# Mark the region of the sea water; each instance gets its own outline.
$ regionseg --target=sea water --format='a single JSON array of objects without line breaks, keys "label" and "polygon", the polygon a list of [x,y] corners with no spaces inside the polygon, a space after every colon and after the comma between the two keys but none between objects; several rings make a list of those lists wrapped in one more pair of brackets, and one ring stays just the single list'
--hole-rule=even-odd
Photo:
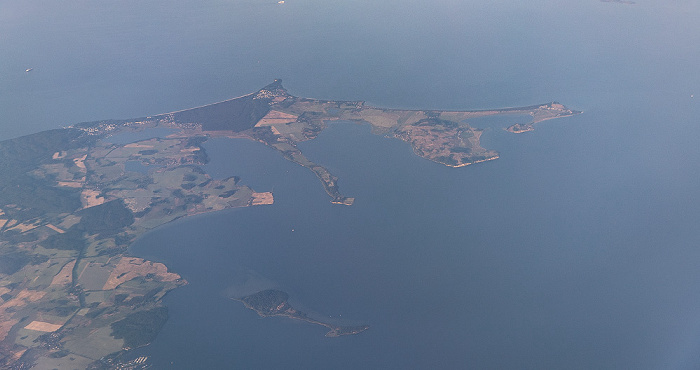
[{"label": "sea water", "polygon": [[[538,123],[535,131],[516,135],[492,127],[482,135],[482,146],[501,152],[498,160],[454,170],[415,156],[407,143],[370,134],[368,126],[334,123],[315,140],[300,144],[303,153],[338,176],[342,193],[357,198],[353,207],[333,206],[314,175],[257,143],[230,140],[205,143],[212,162],[205,167],[218,177],[238,176],[257,191],[275,191],[274,205],[231,210],[176,221],[141,237],[131,252],[162,262],[191,282],[166,296],[171,318],[152,344],[133,353],[149,355],[158,368],[696,368],[700,362],[699,269],[700,176],[695,169],[700,160],[697,91],[700,81],[697,71],[700,5],[690,0],[662,4],[639,0],[635,6],[600,2],[432,1],[296,1],[243,1],[167,2],[7,1],[0,4],[0,137],[7,138],[82,121],[144,116],[186,108],[248,93],[280,77],[293,95],[330,99],[364,100],[375,106],[426,109],[485,109],[560,101],[584,115]],[[230,297],[255,287],[287,290],[294,305],[338,323],[367,324],[372,328],[358,335],[326,339],[325,328],[284,318],[261,318]]]}]

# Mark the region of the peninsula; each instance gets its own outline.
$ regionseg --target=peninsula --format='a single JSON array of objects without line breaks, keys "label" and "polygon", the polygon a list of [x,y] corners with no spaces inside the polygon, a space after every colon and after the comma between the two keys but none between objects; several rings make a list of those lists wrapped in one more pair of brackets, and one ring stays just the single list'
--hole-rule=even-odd
[{"label": "peninsula", "polygon": [[[453,168],[496,159],[499,153],[480,146],[482,130],[469,126],[468,119],[492,115],[528,114],[533,118],[529,124],[513,126],[511,132],[531,131],[537,122],[581,113],[554,102],[526,107],[470,111],[401,110],[370,107],[363,102],[319,100],[292,96],[278,80],[252,94],[196,108],[135,119],[88,122],[0,142],[0,277],[0,368],[64,368],[69,367],[118,368],[119,354],[152,341],[169,316],[161,301],[167,292],[188,282],[162,264],[127,255],[130,243],[147,231],[181,217],[236,207],[273,205],[273,193],[253,190],[234,176],[215,180],[201,168],[209,160],[203,145],[210,137],[246,138],[267,145],[289,160],[313,171],[334,203],[349,205],[355,200],[340,193],[338,179],[324,167],[307,159],[297,146],[300,141],[311,140],[335,121],[349,121],[371,125],[373,133],[409,142],[417,155]],[[328,336],[354,334],[368,329],[364,326],[342,327],[312,319],[288,305],[286,292],[264,291],[242,299],[243,303],[263,316],[280,315],[329,327]]]},{"label": "peninsula", "polygon": [[[462,111],[406,110],[380,108],[368,106],[362,101],[336,101],[305,98],[290,95],[278,80],[254,93],[234,99],[192,109],[151,117],[144,120],[179,129],[186,136],[206,135],[210,137],[220,136],[252,139],[279,151],[285,158],[313,171],[335,204],[351,205],[355,199],[341,194],[337,178],[324,167],[307,159],[297,146],[298,142],[315,139],[329,124],[339,121],[347,121],[371,125],[373,133],[402,140],[410,144],[417,155],[450,167],[460,167],[496,159],[500,156],[496,151],[483,148],[479,142],[483,130],[469,126],[468,120],[480,117],[502,115],[530,115],[533,119],[529,123],[510,126],[507,131],[518,133],[534,130],[534,124],[547,120],[575,115],[583,112],[568,109],[564,105],[554,102],[517,108]],[[113,129],[117,126],[97,123],[90,127],[97,132]]]}]

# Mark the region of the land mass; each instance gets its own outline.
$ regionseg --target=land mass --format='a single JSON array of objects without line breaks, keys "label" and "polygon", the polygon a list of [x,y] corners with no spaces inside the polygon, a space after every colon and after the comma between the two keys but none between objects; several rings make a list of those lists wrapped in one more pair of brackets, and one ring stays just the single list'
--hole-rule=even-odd
[{"label": "land mass", "polygon": [[[469,111],[402,110],[371,107],[360,101],[327,101],[291,96],[278,80],[258,91],[245,96],[187,110],[128,120],[107,120],[82,123],[62,129],[51,130],[0,142],[0,269],[0,368],[62,368],[69,367],[116,368],[121,366],[119,354],[152,341],[168,316],[161,302],[167,292],[187,282],[162,264],[127,255],[129,245],[143,233],[178,218],[236,207],[269,205],[275,201],[272,192],[256,192],[235,177],[218,180],[208,175],[201,166],[209,161],[203,145],[210,137],[247,138],[276,149],[284,157],[315,172],[333,203],[349,205],[355,200],[340,193],[337,178],[324,167],[307,159],[296,144],[313,138],[334,121],[349,121],[371,125],[372,132],[408,142],[421,157],[455,168],[498,158],[498,152],[480,147],[481,130],[470,126],[466,120],[491,115],[530,114],[531,123],[510,127],[510,132],[529,132],[537,122],[581,113],[554,102],[522,108]],[[285,292],[268,292],[262,295],[277,303],[274,307],[254,302],[258,294],[247,297],[248,305],[262,315],[281,315],[329,327],[329,336],[354,334],[367,328],[335,326],[309,318],[288,305]],[[147,136],[122,143],[110,139],[124,133]],[[172,129],[168,136],[148,136],[149,129]]]},{"label": "land mass", "polygon": [[256,312],[262,317],[281,316],[323,326],[331,330],[324,336],[331,337],[336,337],[344,335],[348,335],[357,334],[368,329],[370,327],[365,325],[357,326],[339,326],[311,318],[305,313],[297,310],[290,305],[288,301],[289,297],[287,293],[279,290],[268,289],[239,299],[246,307]]},{"label": "land mass", "polygon": [[[551,119],[569,116],[581,113],[567,108],[563,105],[555,102],[518,108],[464,111],[406,110],[380,108],[368,106],[362,101],[333,101],[302,98],[291,95],[283,87],[279,79],[256,93],[233,100],[176,113],[169,116],[177,125],[193,125],[188,132],[195,134],[207,132],[211,135],[231,136],[231,132],[235,132],[235,137],[247,137],[260,142],[277,150],[286,158],[313,171],[320,180],[325,190],[331,197],[333,203],[351,205],[354,200],[341,194],[338,185],[338,178],[331,174],[326,168],[307,159],[297,146],[299,142],[313,139],[333,121],[347,121],[371,125],[373,133],[400,139],[410,144],[417,155],[450,167],[460,167],[496,159],[500,156],[496,151],[483,148],[479,142],[483,130],[469,126],[467,120],[484,116],[526,114],[533,118],[529,124],[511,126],[508,131],[518,133],[533,130],[536,123]],[[228,105],[245,114],[236,114],[237,120],[225,119],[230,116],[223,113]],[[211,117],[203,122],[200,117]]]},{"label": "land mass", "polygon": [[[407,110],[379,108],[366,105],[364,101],[333,101],[297,97],[288,93],[279,79],[255,93],[229,100],[186,110],[141,119],[137,124],[143,127],[154,126],[177,128],[185,136],[194,136],[246,138],[260,142],[278,151],[287,159],[311,170],[320,180],[332,203],[350,205],[354,202],[354,198],[344,196],[340,191],[337,178],[324,167],[307,159],[297,146],[299,142],[313,139],[331,123],[337,121],[347,121],[371,125],[373,133],[400,139],[410,144],[417,155],[450,167],[461,167],[499,158],[498,151],[482,148],[480,141],[483,130],[469,125],[468,120],[480,117],[502,115],[530,115],[532,119],[530,123],[513,125],[506,130],[515,133],[520,133],[534,130],[534,124],[547,120],[575,115],[583,112],[569,109],[561,104],[554,102],[524,107],[487,110],[446,111],[430,110]],[[96,134],[107,133],[127,125],[133,126],[134,122],[101,121],[75,126]]]}]

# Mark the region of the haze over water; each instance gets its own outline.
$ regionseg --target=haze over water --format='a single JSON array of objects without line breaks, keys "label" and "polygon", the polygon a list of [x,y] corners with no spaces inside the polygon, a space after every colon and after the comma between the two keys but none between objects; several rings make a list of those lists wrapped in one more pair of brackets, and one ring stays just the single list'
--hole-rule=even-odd
[{"label": "haze over water", "polygon": [[[132,252],[162,261],[191,282],[165,298],[172,317],[154,344],[138,351],[151,356],[157,368],[586,368],[691,369],[700,366],[700,242],[699,104],[700,62],[700,4],[694,1],[640,2],[633,6],[591,0],[572,2],[541,0],[526,2],[420,1],[288,1],[282,7],[274,1],[159,2],[7,1],[0,3],[0,139],[88,120],[137,117],[196,106],[252,92],[279,77],[293,95],[329,99],[363,100],[382,107],[429,109],[482,109],[560,101],[584,115],[539,123],[533,133],[512,136],[490,122],[481,144],[501,152],[500,160],[453,170],[415,156],[407,144],[369,134],[369,127],[338,123],[300,149],[339,177],[342,193],[358,198],[352,207],[332,206],[313,173],[252,142],[213,140],[206,145],[212,160],[206,169],[219,177],[235,175],[258,191],[275,191],[275,205],[234,210],[177,221],[140,238]],[[325,328],[282,318],[263,319],[225,296],[253,271],[259,283],[289,291],[294,304],[341,322],[370,324],[371,329],[359,335],[325,339]]]}]

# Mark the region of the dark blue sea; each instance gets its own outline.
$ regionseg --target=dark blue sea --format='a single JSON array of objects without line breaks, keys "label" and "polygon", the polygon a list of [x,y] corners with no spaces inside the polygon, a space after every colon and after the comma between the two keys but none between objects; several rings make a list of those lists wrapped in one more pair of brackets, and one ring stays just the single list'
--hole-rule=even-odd
[{"label": "dark blue sea", "polygon": [[[340,178],[341,192],[357,199],[352,207],[333,206],[314,174],[257,143],[230,139],[209,140],[206,145],[211,162],[204,168],[216,178],[236,176],[257,191],[274,191],[275,205],[230,210],[178,220],[142,236],[131,249],[133,254],[163,262],[190,282],[165,298],[171,317],[154,343],[133,353],[149,355],[155,368],[430,369],[694,369],[700,367],[700,105],[700,3],[691,0],[657,1],[639,0],[633,5],[586,0],[480,1],[377,1],[247,0],[177,1],[0,1],[0,139],[90,120],[137,117],[196,106],[252,92],[279,77],[293,95],[327,99],[365,100],[372,106],[420,109],[487,109],[558,101],[585,114],[536,124],[536,131],[514,136],[501,129],[514,122],[493,120],[472,122],[486,129],[481,144],[501,152],[498,160],[454,170],[420,158],[403,142],[371,134],[368,126],[335,122],[315,140],[299,144],[305,154]],[[292,304],[317,317],[341,324],[368,324],[372,328],[358,335],[326,339],[325,328],[283,318],[262,318],[230,298],[268,287],[289,292]]]}]

